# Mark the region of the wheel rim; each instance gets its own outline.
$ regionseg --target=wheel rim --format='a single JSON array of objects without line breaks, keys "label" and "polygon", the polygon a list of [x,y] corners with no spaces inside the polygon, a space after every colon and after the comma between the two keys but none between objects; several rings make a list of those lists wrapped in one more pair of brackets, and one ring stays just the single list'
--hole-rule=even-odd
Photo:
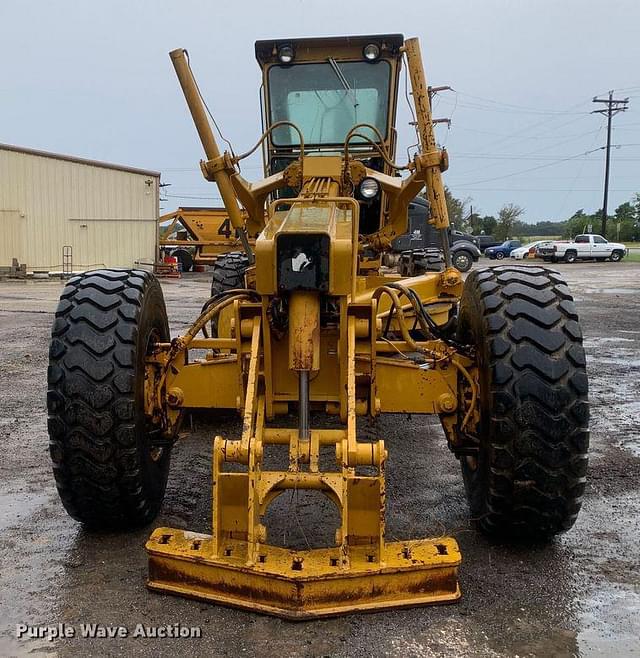
[{"label": "wheel rim", "polygon": [[496,259],[500,260],[504,258],[504,256],[501,252],[497,252],[496,255]]},{"label": "wheel rim", "polygon": [[455,261],[455,262],[457,269],[461,270],[465,270],[468,268],[469,264],[469,257],[463,254],[461,255],[456,256]]}]

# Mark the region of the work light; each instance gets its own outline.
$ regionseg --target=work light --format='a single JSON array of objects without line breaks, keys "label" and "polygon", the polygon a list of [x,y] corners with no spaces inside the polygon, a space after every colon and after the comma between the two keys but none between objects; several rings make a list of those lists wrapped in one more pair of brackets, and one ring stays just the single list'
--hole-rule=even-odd
[{"label": "work light", "polygon": [[359,188],[359,192],[361,196],[365,199],[369,200],[374,198],[378,195],[380,188],[378,183],[375,179],[371,178],[365,178],[360,184]]},{"label": "work light", "polygon": [[278,58],[282,64],[288,64],[292,62],[294,58],[294,51],[291,45],[284,45],[279,48],[278,53]]},{"label": "work light", "polygon": [[375,61],[379,57],[380,53],[380,47],[376,44],[372,43],[365,46],[363,50],[363,54],[365,58],[370,61]]}]

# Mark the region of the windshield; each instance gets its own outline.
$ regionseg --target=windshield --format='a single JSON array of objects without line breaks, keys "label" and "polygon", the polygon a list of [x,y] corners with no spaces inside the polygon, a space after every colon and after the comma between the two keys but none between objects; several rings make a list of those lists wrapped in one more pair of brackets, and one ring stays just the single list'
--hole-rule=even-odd
[{"label": "windshield", "polygon": [[[297,125],[303,133],[305,144],[342,144],[349,130],[358,123],[370,123],[386,138],[390,76],[390,64],[383,60],[374,63],[364,62],[329,62],[302,64],[291,66],[274,66],[269,69],[270,119],[272,124],[278,121],[290,121]],[[297,133],[287,125],[273,130],[273,143],[278,146],[295,146],[300,142]],[[378,142],[372,130],[364,128],[359,132]],[[353,142],[364,141],[354,137]]]}]

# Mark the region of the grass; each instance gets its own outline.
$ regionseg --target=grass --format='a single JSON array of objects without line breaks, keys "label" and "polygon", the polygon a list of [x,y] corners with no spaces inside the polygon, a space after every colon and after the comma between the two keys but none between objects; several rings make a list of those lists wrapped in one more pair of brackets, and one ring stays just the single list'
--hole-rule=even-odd
[{"label": "grass", "polygon": [[623,262],[640,262],[640,254],[638,253],[633,253],[624,257]]}]

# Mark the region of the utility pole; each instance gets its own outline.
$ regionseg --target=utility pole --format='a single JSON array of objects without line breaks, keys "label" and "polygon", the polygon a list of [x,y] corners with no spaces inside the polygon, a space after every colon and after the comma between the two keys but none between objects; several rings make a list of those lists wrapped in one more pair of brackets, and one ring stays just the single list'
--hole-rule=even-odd
[{"label": "utility pole", "polygon": [[617,113],[625,111],[628,107],[629,98],[621,99],[613,99],[613,91],[610,91],[607,99],[593,98],[593,103],[602,103],[606,105],[605,108],[593,111],[592,113],[598,113],[607,116],[607,142],[606,147],[605,170],[603,201],[602,213],[601,234],[606,238],[607,211],[608,201],[610,162],[611,135],[612,119]]}]

